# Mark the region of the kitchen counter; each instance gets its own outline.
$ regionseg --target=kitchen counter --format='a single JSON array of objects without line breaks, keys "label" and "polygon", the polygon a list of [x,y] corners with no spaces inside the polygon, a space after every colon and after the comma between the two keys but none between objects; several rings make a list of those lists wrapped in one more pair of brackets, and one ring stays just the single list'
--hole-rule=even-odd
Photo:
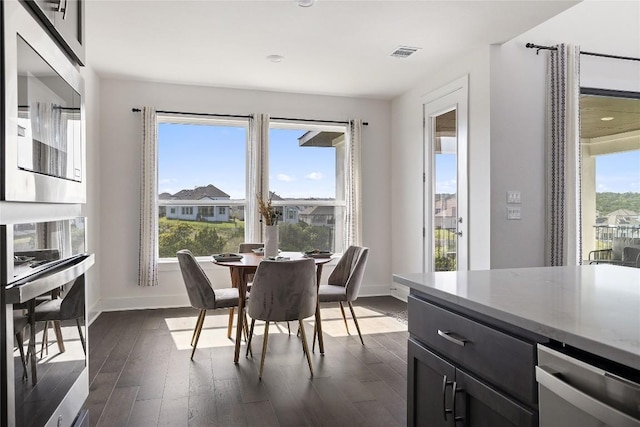
[{"label": "kitchen counter", "polygon": [[548,267],[452,272],[393,274],[394,282],[410,287],[412,294],[419,293],[506,323],[636,369],[640,369],[640,269],[602,264],[572,267]]}]

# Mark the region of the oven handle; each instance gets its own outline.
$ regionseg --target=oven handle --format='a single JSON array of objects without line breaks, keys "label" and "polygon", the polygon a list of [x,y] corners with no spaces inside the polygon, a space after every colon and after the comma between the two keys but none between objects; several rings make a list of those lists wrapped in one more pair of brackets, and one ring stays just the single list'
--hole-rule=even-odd
[{"label": "oven handle", "polygon": [[83,254],[79,259],[83,259],[66,267],[53,268],[52,272],[26,282],[18,286],[4,289],[6,304],[23,303],[72,281],[87,271],[95,262],[95,254]]},{"label": "oven handle", "polygon": [[598,400],[578,389],[561,380],[550,370],[543,366],[536,366],[535,369],[537,382],[567,402],[600,421],[608,425],[623,427],[640,427],[640,420],[634,418]]}]

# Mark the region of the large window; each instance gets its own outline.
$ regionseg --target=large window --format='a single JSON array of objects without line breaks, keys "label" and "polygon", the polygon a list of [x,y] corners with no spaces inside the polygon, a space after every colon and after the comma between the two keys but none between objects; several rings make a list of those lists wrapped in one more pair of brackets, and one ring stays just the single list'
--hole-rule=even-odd
[{"label": "large window", "polygon": [[[280,249],[287,251],[302,251],[316,249],[342,252],[345,209],[345,126],[303,125],[272,121],[267,141],[260,141],[266,161],[264,172],[247,168],[249,120],[228,120],[190,116],[182,117],[158,115],[158,204],[159,210],[158,237],[160,258],[174,258],[178,250],[189,249],[197,256],[206,256],[216,253],[237,251],[240,242],[247,241],[245,214],[247,200],[257,195],[248,193],[247,183],[263,175],[273,203],[280,214]],[[258,229],[252,235],[261,235]]]},{"label": "large window", "polygon": [[174,258],[178,250],[189,249],[198,257],[222,252],[236,252],[240,242],[244,241],[244,213],[246,197],[246,181],[247,121],[210,119],[193,117],[158,116],[158,196],[159,212],[158,237],[160,258]]},{"label": "large window", "polygon": [[340,126],[305,126],[284,122],[272,122],[270,126],[269,139],[269,187],[274,205],[280,208],[281,219],[279,236],[281,249],[287,251],[303,251],[315,249],[342,252],[342,235],[345,206],[345,128]]}]

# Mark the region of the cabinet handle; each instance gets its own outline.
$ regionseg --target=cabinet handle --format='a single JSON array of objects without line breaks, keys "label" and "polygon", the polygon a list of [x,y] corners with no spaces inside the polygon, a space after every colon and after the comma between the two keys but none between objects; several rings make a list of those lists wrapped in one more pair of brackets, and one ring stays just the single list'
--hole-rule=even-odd
[{"label": "cabinet handle", "polygon": [[62,17],[63,20],[66,20],[67,11],[68,7],[68,0],[64,0],[64,9],[62,11],[63,14]]},{"label": "cabinet handle", "polygon": [[457,345],[464,347],[466,342],[470,341],[469,340],[462,338],[458,338],[454,337],[450,331],[443,331],[439,329],[437,331],[438,335],[451,342]]},{"label": "cabinet handle", "polygon": [[457,382],[453,381],[452,396],[452,412],[454,419],[454,423],[457,425],[458,422],[462,422],[464,427],[464,421],[465,423],[464,417],[456,416],[456,393],[463,392],[463,388],[457,388]]},{"label": "cabinet handle", "polygon": [[447,386],[456,384],[453,382],[448,380],[446,374],[443,378],[442,388],[443,410],[444,419],[446,422],[447,418],[447,414],[452,413],[453,415],[453,409],[446,409],[446,390]]}]

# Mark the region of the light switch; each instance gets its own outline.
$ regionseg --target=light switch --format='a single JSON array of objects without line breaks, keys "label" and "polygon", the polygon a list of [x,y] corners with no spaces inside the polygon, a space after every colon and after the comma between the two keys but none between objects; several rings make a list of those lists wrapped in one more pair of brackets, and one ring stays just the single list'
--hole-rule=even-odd
[{"label": "light switch", "polygon": [[521,208],[519,207],[507,207],[507,219],[510,220],[520,220],[521,218]]},{"label": "light switch", "polygon": [[507,191],[507,204],[520,204],[521,202],[521,192],[519,191]]}]

